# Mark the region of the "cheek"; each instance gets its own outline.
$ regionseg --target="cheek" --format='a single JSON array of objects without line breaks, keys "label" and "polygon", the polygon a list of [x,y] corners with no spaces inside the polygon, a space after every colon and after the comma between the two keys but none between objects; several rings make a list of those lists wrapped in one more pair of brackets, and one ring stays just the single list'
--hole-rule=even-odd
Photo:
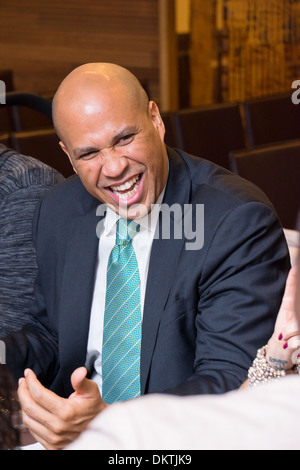
[{"label": "cheek", "polygon": [[77,174],[86,190],[95,197],[102,200],[103,198],[108,197],[106,193],[101,187],[100,170],[95,167],[91,166],[83,166],[79,165],[78,167]]},{"label": "cheek", "polygon": [[91,162],[79,162],[76,167],[77,173],[81,180],[84,182],[94,183],[94,184],[98,182],[100,173],[100,169],[96,165]]}]

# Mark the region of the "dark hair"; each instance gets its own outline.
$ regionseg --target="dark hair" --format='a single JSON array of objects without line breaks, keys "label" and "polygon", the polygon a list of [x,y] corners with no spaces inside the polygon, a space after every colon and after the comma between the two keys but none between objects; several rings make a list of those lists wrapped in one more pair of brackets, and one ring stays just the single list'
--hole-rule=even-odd
[{"label": "dark hair", "polygon": [[20,418],[19,413],[20,407],[18,402],[15,384],[10,373],[5,365],[0,364],[0,450],[16,449],[20,444],[20,438],[18,428]]}]

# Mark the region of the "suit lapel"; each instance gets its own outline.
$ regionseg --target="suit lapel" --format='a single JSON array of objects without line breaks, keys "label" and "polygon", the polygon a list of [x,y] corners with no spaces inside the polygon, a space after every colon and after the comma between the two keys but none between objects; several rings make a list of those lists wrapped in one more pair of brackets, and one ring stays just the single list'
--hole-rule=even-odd
[{"label": "suit lapel", "polygon": [[61,343],[61,355],[62,367],[67,363],[67,368],[64,369],[66,378],[66,385],[69,386],[70,382],[70,375],[75,368],[85,364],[87,347],[91,305],[93,294],[95,270],[96,265],[99,240],[96,233],[97,224],[100,220],[96,213],[99,202],[95,203],[89,212],[74,219],[70,232],[70,237],[67,248],[62,287],[62,294],[60,308],[60,335],[65,339]]},{"label": "suit lapel", "polygon": [[[164,199],[157,229],[157,233],[153,242],[149,267],[144,309],[141,358],[141,390],[144,394],[150,368],[158,330],[165,305],[167,301],[171,288],[174,274],[179,257],[184,245],[184,236],[177,238],[174,234],[179,234],[178,230],[182,224],[182,216],[184,212],[184,204],[188,204],[190,196],[191,184],[188,170],[186,165],[182,159],[175,151],[168,149],[169,161],[169,175]],[[170,237],[166,238],[166,227],[170,224]],[[173,207],[175,212],[170,211]]]}]

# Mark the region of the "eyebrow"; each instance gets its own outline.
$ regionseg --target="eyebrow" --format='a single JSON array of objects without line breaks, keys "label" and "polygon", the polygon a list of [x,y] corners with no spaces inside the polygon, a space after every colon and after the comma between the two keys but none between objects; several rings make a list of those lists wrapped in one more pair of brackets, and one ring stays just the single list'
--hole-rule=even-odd
[{"label": "eyebrow", "polygon": [[76,159],[82,155],[98,151],[100,151],[105,148],[109,148],[112,147],[123,137],[130,134],[135,134],[139,133],[140,129],[136,126],[128,126],[113,136],[111,141],[112,143],[106,147],[104,147],[101,149],[97,147],[93,146],[80,147],[73,150],[73,154]]},{"label": "eyebrow", "polygon": [[79,158],[82,155],[98,151],[99,149],[96,147],[81,147],[74,150],[73,149],[73,154],[75,158]]}]

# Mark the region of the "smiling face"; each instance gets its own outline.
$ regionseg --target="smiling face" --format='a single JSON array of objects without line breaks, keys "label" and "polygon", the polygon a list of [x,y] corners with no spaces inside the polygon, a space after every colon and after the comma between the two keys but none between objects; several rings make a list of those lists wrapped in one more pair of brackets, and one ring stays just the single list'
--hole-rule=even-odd
[{"label": "smiling face", "polygon": [[55,115],[62,141],[61,145],[86,189],[95,197],[108,205],[123,216],[131,219],[149,212],[152,204],[155,204],[166,183],[168,168],[167,152],[164,142],[164,126],[158,108],[154,102],[149,103],[138,82],[125,82],[109,75],[99,77],[87,75],[76,93],[70,93],[70,88],[57,99]]}]

